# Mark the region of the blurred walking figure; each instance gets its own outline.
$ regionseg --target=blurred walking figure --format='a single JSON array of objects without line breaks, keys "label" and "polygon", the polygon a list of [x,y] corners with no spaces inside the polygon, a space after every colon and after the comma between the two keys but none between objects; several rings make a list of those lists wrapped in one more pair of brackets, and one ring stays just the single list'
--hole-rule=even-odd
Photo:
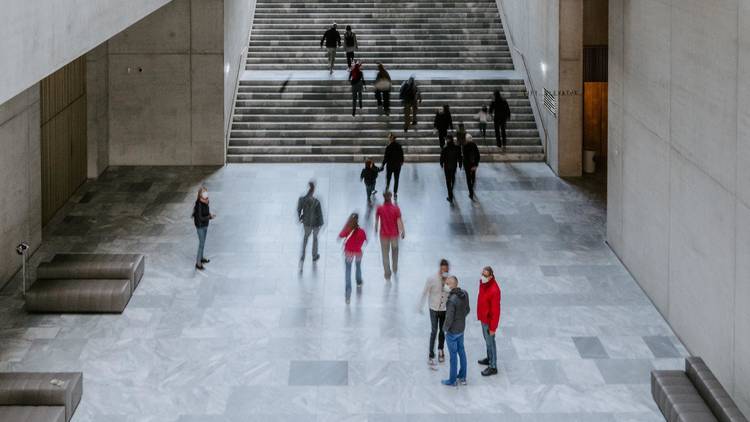
[{"label": "blurred walking figure", "polygon": [[404,132],[408,132],[409,127],[413,125],[417,125],[417,117],[418,107],[422,101],[421,93],[418,85],[415,79],[415,75],[412,75],[409,79],[402,84],[400,90],[399,95],[404,107]]},{"label": "blurred walking figure", "polygon": [[487,124],[489,119],[489,115],[487,106],[482,106],[482,108],[475,117],[479,122],[479,129],[482,136],[484,140],[486,138]]},{"label": "blurred walking figure", "polygon": [[319,231],[324,223],[322,209],[320,201],[314,195],[316,185],[311,180],[308,184],[308,190],[306,194],[298,199],[297,210],[297,214],[299,221],[303,224],[304,232],[300,262],[300,270],[305,259],[306,247],[311,233],[313,235],[312,250],[313,263],[319,259],[318,246],[318,237]]},{"label": "blurred walking figure", "polygon": [[449,130],[453,130],[453,123],[449,105],[444,105],[442,109],[437,110],[434,122],[434,127],[437,132],[440,146],[441,150],[445,145],[445,139],[447,135]]},{"label": "blurred walking figure", "polygon": [[204,249],[210,220],[214,219],[216,215],[210,214],[208,189],[202,186],[199,190],[192,215],[197,232],[199,242],[195,268],[202,271],[204,268],[203,264],[209,263],[211,261],[204,257]]},{"label": "blurred walking figure", "polygon": [[400,209],[392,201],[392,194],[386,191],[383,195],[384,200],[384,204],[378,207],[376,214],[376,222],[375,231],[379,228],[384,276],[385,280],[390,280],[392,273],[398,272],[398,263],[399,237],[404,240],[405,236],[405,232]]},{"label": "blurred walking figure", "polygon": [[489,376],[497,374],[497,350],[495,338],[500,319],[501,307],[501,290],[495,278],[493,269],[488,266],[483,269],[479,287],[479,292],[477,302],[477,317],[481,324],[487,351],[487,357],[478,361],[479,364],[489,366],[480,373],[484,376]]},{"label": "blurred walking figure", "polygon": [[375,166],[373,161],[368,159],[365,163],[365,168],[361,171],[360,180],[365,182],[367,198],[368,203],[372,203],[372,195],[377,192],[375,188],[378,175],[381,170],[376,166]]},{"label": "blurred walking figure", "polygon": [[497,89],[494,93],[494,99],[490,106],[489,112],[494,115],[494,127],[497,145],[499,147],[503,149],[505,148],[507,140],[506,131],[506,125],[511,116],[511,112],[509,104],[502,96]]},{"label": "blurred walking figure", "polygon": [[481,158],[479,150],[471,135],[467,133],[466,138],[466,142],[463,148],[462,154],[463,160],[463,168],[465,172],[469,194],[469,198],[474,201],[475,197],[475,191],[476,175],[479,163]]},{"label": "blurred walking figure", "polygon": [[464,123],[460,122],[456,131],[456,142],[459,146],[463,147],[463,146],[466,142],[466,138],[467,134]]},{"label": "blurred walking figure", "polygon": [[454,198],[453,191],[455,183],[456,173],[457,169],[462,165],[461,149],[462,148],[455,144],[452,135],[448,134],[447,137],[447,144],[442,150],[440,158],[440,164],[444,171],[448,196],[446,199],[452,204]]},{"label": "blurred walking figure", "polygon": [[364,74],[362,70],[362,64],[358,61],[356,61],[350,72],[349,77],[352,89],[352,116],[355,117],[356,113],[357,99],[359,102],[359,107],[361,111],[363,107],[363,92],[365,84]]},{"label": "blurred walking figure", "polygon": [[327,50],[327,56],[329,68],[329,73],[332,74],[336,56],[337,48],[341,46],[341,38],[340,34],[337,30],[337,24],[334,22],[331,27],[325,32],[320,43],[322,49],[324,44]]},{"label": "blurred walking figure", "polygon": [[344,46],[346,54],[347,60],[347,67],[351,68],[353,61],[354,63],[355,52],[358,48],[358,44],[356,34],[352,30],[351,26],[347,25],[346,30],[344,36]]},{"label": "blurred walking figure", "polygon": [[445,358],[444,349],[445,335],[443,329],[446,313],[446,306],[449,290],[445,283],[446,280],[449,275],[449,262],[445,259],[441,259],[440,264],[439,271],[435,274],[427,279],[423,291],[420,306],[421,313],[425,302],[429,303],[429,308],[431,327],[431,331],[429,341],[429,353],[428,364],[432,369],[436,370],[435,355],[435,341],[437,336],[438,344],[438,361],[443,362]]},{"label": "blurred walking figure", "polygon": [[[444,324],[445,334],[450,356],[450,365],[449,378],[442,381],[442,385],[454,386],[458,383],[466,385],[467,361],[464,344],[465,321],[470,311],[469,296],[466,291],[458,287],[458,280],[455,276],[451,276],[446,279],[446,284],[449,288],[449,294],[446,305],[446,318]],[[460,361],[460,369],[457,368]]]},{"label": "blurred walking figure", "polygon": [[395,135],[392,132],[389,136],[389,143],[385,150],[383,162],[381,169],[386,168],[386,184],[385,191],[389,191],[392,175],[394,179],[394,186],[393,190],[394,198],[397,199],[398,195],[399,181],[401,169],[404,162],[404,154],[402,146],[398,143]]},{"label": "blurred walking figure", "polygon": [[362,250],[363,244],[367,241],[367,237],[365,231],[359,227],[358,220],[359,217],[357,213],[352,213],[343,229],[339,234],[339,238],[344,240],[345,274],[345,300],[348,305],[350,301],[352,287],[351,284],[351,274],[352,264],[354,263],[356,267],[356,279],[357,287],[361,288],[363,282],[361,272]]},{"label": "blurred walking figure", "polygon": [[382,63],[378,63],[378,71],[374,85],[375,87],[375,94],[379,110],[382,106],[382,112],[384,112],[386,116],[390,116],[390,93],[392,86],[392,81],[390,75],[387,71]]}]

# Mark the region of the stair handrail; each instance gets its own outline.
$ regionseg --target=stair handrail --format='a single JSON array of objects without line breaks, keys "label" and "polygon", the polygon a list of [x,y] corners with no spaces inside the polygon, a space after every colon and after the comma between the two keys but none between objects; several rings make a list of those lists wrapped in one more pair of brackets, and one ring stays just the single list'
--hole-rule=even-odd
[{"label": "stair handrail", "polygon": [[531,91],[529,96],[533,98],[533,102],[532,109],[535,115],[535,119],[541,127],[544,139],[543,146],[545,162],[547,158],[548,144],[548,134],[537,98],[537,93],[534,86],[533,80],[529,71],[524,53],[517,47],[512,34],[507,16],[504,11],[503,0],[496,0],[496,4],[498,8],[498,12],[500,16],[506,37],[512,49],[520,56],[525,77],[525,79],[528,83]]}]

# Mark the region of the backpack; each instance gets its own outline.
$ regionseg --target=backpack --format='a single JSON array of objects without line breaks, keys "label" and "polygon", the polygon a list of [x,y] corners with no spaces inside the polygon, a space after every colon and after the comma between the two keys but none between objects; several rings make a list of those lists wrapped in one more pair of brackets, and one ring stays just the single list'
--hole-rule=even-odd
[{"label": "backpack", "polygon": [[351,75],[351,81],[353,84],[359,82],[362,78],[362,72],[360,66],[355,66],[352,68]]},{"label": "backpack", "polygon": [[411,99],[413,96],[413,87],[409,80],[406,80],[402,85],[400,89],[399,96],[400,99],[403,100]]}]

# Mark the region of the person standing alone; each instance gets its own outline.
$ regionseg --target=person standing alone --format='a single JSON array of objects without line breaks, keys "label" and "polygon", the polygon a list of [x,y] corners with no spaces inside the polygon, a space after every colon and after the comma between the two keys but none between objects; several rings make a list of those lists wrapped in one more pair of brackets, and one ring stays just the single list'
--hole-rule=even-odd
[{"label": "person standing alone", "polygon": [[313,235],[312,250],[313,263],[319,259],[318,248],[318,237],[319,231],[324,223],[322,209],[320,201],[314,197],[315,189],[315,183],[311,180],[308,184],[308,190],[307,194],[299,198],[297,206],[297,214],[299,221],[303,224],[304,232],[300,262],[300,270],[305,258],[307,242],[311,233]]},{"label": "person standing alone", "polygon": [[399,181],[401,169],[404,162],[404,154],[402,146],[398,143],[395,135],[391,133],[389,136],[389,143],[385,150],[381,169],[386,168],[386,187],[384,191],[388,191],[390,188],[391,179],[393,176],[394,182],[394,186],[393,190],[394,198],[398,198]]},{"label": "person standing alone", "polygon": [[358,48],[358,44],[356,34],[352,32],[351,26],[347,25],[346,30],[344,36],[344,46],[346,54],[347,62],[347,67],[351,68],[354,61],[355,52]]},{"label": "person standing alone", "polygon": [[448,144],[442,149],[440,159],[440,164],[444,171],[448,196],[446,199],[452,204],[454,199],[453,191],[455,183],[457,168],[462,165],[461,149],[462,148],[455,144],[452,135],[448,134],[447,136]]},{"label": "person standing alone", "polygon": [[216,215],[210,214],[208,189],[202,186],[199,190],[192,215],[197,232],[199,242],[195,268],[202,271],[204,268],[203,264],[209,263],[210,261],[204,257],[204,249],[210,220],[214,219]]},{"label": "person standing alone", "polygon": [[508,120],[510,119],[511,113],[510,107],[506,99],[503,98],[499,91],[494,91],[494,99],[490,106],[490,114],[494,114],[494,127],[497,146],[503,149],[505,149],[507,139],[506,132],[506,125]]},{"label": "person standing alone", "polygon": [[[450,356],[450,365],[449,378],[441,381],[443,385],[454,386],[458,383],[466,385],[467,361],[464,344],[465,321],[470,311],[469,298],[466,291],[458,287],[458,279],[454,276],[449,276],[446,281],[449,291],[446,307],[446,317],[444,325],[445,334]],[[460,362],[460,369],[456,368]]]},{"label": "person standing alone", "polygon": [[495,279],[494,272],[490,266],[483,268],[479,289],[477,304],[477,317],[481,324],[487,351],[487,357],[477,362],[481,365],[489,366],[480,373],[484,376],[489,376],[497,374],[497,350],[495,336],[499,325],[501,308],[501,291],[499,286]]},{"label": "person standing alone", "polygon": [[398,263],[399,237],[404,240],[405,236],[405,232],[400,209],[392,201],[392,194],[386,191],[383,195],[384,200],[384,204],[379,207],[376,212],[376,232],[379,228],[384,276],[386,280],[390,280],[392,273],[398,272]]},{"label": "person standing alone", "polygon": [[326,31],[323,36],[320,43],[322,49],[324,44],[327,50],[327,56],[329,69],[329,73],[333,75],[333,70],[336,56],[337,48],[341,46],[341,38],[340,34],[337,30],[337,24],[333,23],[331,28]]},{"label": "person standing alone", "polygon": [[436,369],[435,356],[435,341],[437,336],[438,342],[438,361],[442,363],[445,359],[444,350],[445,335],[443,330],[446,314],[446,305],[448,294],[447,287],[445,282],[449,274],[449,262],[443,258],[440,262],[439,272],[427,279],[423,292],[420,307],[420,313],[426,300],[429,305],[429,310],[431,326],[431,330],[429,342],[429,353],[428,364],[431,369]]},{"label": "person standing alone", "polygon": [[466,134],[466,142],[463,148],[463,167],[465,172],[469,194],[469,198],[474,201],[475,198],[475,191],[474,191],[476,179],[476,174],[481,157],[478,147],[470,134]]}]

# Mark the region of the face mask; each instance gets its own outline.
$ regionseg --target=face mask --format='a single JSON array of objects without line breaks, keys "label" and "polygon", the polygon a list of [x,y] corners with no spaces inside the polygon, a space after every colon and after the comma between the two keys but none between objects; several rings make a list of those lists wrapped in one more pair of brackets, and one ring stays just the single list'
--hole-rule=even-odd
[{"label": "face mask", "polygon": [[444,285],[443,290],[446,293],[450,293],[451,289],[448,285]]},{"label": "face mask", "polygon": [[483,276],[481,277],[481,281],[484,285],[485,284],[489,282],[489,277]]},{"label": "face mask", "polygon": [[202,192],[201,197],[205,200],[209,199],[208,198],[208,193],[209,192],[206,191]]}]

